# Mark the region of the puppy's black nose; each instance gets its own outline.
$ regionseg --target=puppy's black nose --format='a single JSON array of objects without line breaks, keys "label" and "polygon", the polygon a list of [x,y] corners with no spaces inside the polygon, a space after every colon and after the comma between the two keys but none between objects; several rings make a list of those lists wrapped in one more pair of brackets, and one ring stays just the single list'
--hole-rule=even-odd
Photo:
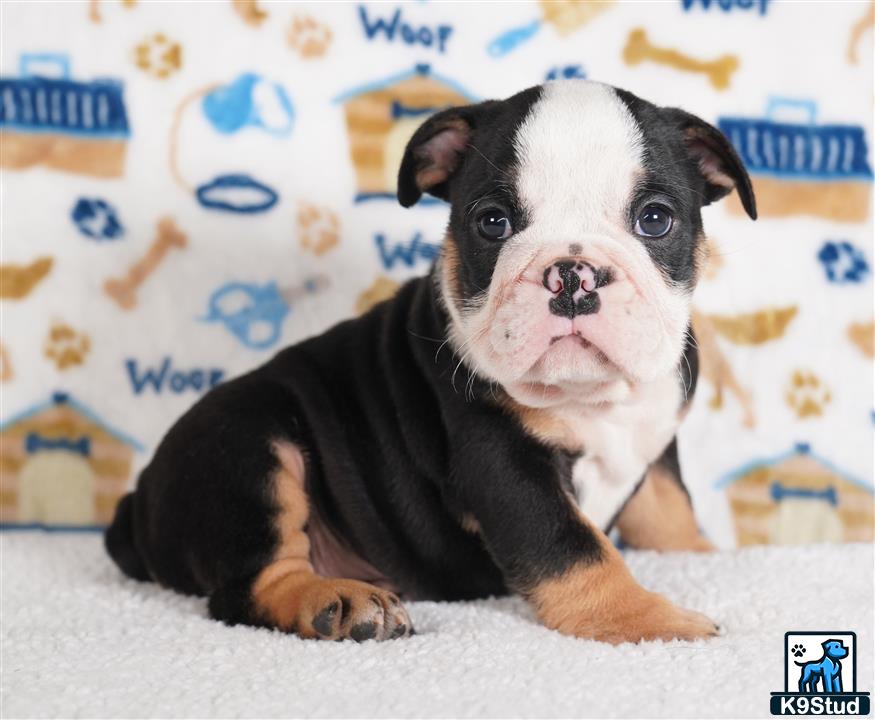
[{"label": "puppy's black nose", "polygon": [[544,270],[543,284],[553,295],[548,304],[551,313],[564,317],[573,318],[579,315],[592,314],[599,311],[601,302],[596,290],[610,283],[614,276],[609,268],[597,268],[584,261],[570,259],[556,261]]}]

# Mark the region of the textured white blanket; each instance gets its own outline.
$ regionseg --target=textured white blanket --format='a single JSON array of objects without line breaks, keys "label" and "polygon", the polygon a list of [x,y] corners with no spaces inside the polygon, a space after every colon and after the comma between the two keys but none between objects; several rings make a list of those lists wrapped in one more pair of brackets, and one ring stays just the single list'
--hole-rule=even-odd
[{"label": "textured white blanket", "polygon": [[761,548],[703,556],[627,553],[629,565],[642,583],[690,607],[704,611],[724,625],[724,636],[708,642],[612,646],[565,637],[537,625],[520,599],[505,599],[463,603],[414,603],[409,606],[418,634],[407,640],[364,644],[305,641],[266,630],[226,627],[207,619],[204,600],[183,597],[150,585],[122,579],[103,552],[97,535],[0,535],[2,558],[2,717],[389,717],[511,716],[528,717],[769,717],[769,692],[783,689],[783,637],[785,630],[855,630],[858,636],[858,689],[873,691],[873,546],[862,545]]}]

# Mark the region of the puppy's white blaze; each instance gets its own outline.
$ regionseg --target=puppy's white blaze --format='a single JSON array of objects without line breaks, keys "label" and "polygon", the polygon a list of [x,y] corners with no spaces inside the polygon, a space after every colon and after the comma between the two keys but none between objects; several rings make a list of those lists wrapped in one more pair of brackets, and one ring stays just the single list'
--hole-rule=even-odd
[{"label": "puppy's white blaze", "polygon": [[547,242],[571,239],[582,233],[617,230],[637,176],[643,171],[643,140],[635,119],[611,88],[594,82],[560,81],[545,84],[542,96],[521,126],[514,141],[519,161],[517,184],[521,199],[531,214],[531,227],[537,227],[539,235]]}]

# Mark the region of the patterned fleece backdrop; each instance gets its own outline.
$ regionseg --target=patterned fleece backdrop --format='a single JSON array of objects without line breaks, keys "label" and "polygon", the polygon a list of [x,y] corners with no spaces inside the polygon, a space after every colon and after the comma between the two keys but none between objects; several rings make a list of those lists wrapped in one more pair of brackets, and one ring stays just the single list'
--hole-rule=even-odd
[{"label": "patterned fleece backdrop", "polygon": [[40,2],[1,3],[0,164],[2,183],[0,520],[3,526],[92,528],[104,524],[169,425],[211,386],[261,363],[282,347],[364,311],[410,277],[424,273],[439,254],[448,206],[435,201],[406,211],[393,200],[396,170],[407,138],[424,118],[440,108],[509,94],[549,79],[586,77],[624,87],[659,104],[682,106],[720,127],[740,151],[754,179],[761,220],[748,222],[735,198],[704,210],[711,257],[693,304],[704,374],[681,436],[682,465],[704,529],[720,546],[873,539],[872,8],[870,2],[729,0],[320,3],[300,4],[252,0]]}]

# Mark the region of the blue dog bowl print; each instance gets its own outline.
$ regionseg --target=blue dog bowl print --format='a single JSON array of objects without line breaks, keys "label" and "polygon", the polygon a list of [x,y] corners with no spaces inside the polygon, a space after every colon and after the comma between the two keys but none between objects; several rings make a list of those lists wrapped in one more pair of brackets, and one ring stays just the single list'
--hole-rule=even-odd
[{"label": "blue dog bowl print", "polygon": [[205,208],[220,210],[229,212],[250,214],[264,212],[272,208],[278,202],[278,195],[273,189],[245,174],[229,174],[220,176],[208,183],[198,187],[196,191],[198,202]]}]

